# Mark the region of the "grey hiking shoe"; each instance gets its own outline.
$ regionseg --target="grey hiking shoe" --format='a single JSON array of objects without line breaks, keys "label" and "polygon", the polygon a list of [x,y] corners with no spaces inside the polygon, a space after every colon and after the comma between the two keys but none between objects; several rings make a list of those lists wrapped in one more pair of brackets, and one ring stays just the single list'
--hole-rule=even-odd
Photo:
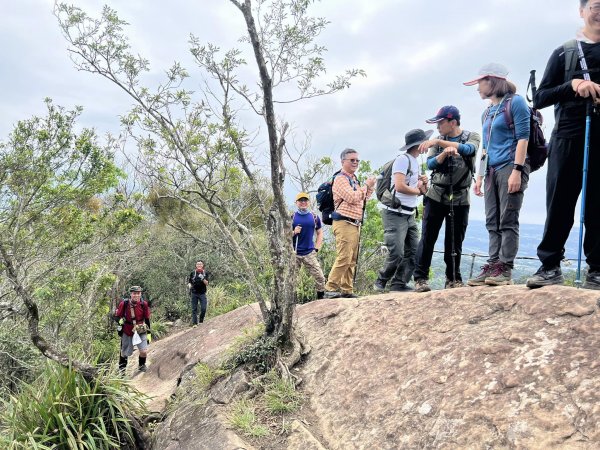
[{"label": "grey hiking shoe", "polygon": [[526,284],[527,287],[532,289],[539,288],[544,286],[560,284],[562,285],[564,282],[564,278],[560,267],[546,268],[542,265],[536,272],[533,276],[527,279]]},{"label": "grey hiking shoe", "polygon": [[147,366],[144,364],[139,366],[139,371],[142,372],[146,372],[147,370]]},{"label": "grey hiking shoe", "polygon": [[485,284],[494,286],[509,285],[513,284],[511,273],[512,269],[503,263],[499,262],[494,266],[491,274],[485,280]]},{"label": "grey hiking shoe", "polygon": [[585,289],[600,290],[600,272],[588,272],[587,276],[586,274],[586,279],[582,287]]},{"label": "grey hiking shoe", "polygon": [[458,288],[464,287],[466,285],[461,280],[451,281],[453,280],[446,279],[445,285],[445,289],[449,289]]},{"label": "grey hiking shoe", "polygon": [[432,290],[428,284],[427,280],[423,279],[420,279],[415,281],[415,289],[414,287],[415,292],[428,292]]},{"label": "grey hiking shoe", "polygon": [[325,299],[332,299],[339,298],[343,295],[339,292],[335,291],[325,291],[324,296]]},{"label": "grey hiking shoe", "polygon": [[485,285],[485,281],[487,277],[489,277],[492,273],[493,269],[497,263],[484,264],[481,268],[481,273],[475,277],[468,280],[467,283],[468,286],[481,286]]}]

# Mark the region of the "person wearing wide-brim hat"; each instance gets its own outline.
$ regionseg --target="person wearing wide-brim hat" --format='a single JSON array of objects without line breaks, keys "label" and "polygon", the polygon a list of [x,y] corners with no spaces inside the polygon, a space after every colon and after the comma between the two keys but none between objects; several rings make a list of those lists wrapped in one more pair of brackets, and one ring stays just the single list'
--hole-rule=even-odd
[{"label": "person wearing wide-brim hat", "polygon": [[405,144],[398,150],[402,152],[395,160],[392,167],[391,184],[395,190],[395,196],[401,205],[397,208],[393,208],[380,203],[380,207],[384,228],[384,242],[388,250],[388,254],[383,267],[378,273],[378,277],[373,287],[377,291],[383,291],[389,282],[391,291],[404,291],[413,290],[408,285],[413,273],[416,253],[419,237],[415,216],[418,204],[418,197],[427,191],[427,175],[420,175],[418,159],[419,146],[430,138],[434,130],[425,131],[420,129],[414,129],[405,134]]}]

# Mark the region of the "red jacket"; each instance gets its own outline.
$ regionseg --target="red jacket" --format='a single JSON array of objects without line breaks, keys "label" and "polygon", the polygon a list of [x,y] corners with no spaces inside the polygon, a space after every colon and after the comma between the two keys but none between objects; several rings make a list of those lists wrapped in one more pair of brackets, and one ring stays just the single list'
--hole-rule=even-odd
[{"label": "red jacket", "polygon": [[[125,321],[123,325],[123,333],[129,336],[133,336],[133,327],[134,323],[131,317],[131,300],[125,299],[120,302],[114,315],[117,318],[125,317]],[[147,323],[149,327],[150,309],[147,302],[142,300],[133,305],[135,318],[135,323],[138,324]]]}]

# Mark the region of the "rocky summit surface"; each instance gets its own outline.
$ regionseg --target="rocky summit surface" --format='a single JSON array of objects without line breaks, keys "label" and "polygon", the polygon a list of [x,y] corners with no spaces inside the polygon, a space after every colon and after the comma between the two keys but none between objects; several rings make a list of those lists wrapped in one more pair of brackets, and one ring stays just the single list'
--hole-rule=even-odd
[{"label": "rocky summit surface", "polygon": [[[553,286],[531,291],[521,285],[457,289],[407,294],[390,293],[360,298],[317,301],[297,307],[297,326],[312,349],[294,373],[302,379],[300,387],[306,399],[287,438],[258,445],[234,434],[224,418],[222,409],[247,380],[226,380],[216,386],[219,400],[198,406],[182,403],[157,429],[156,449],[242,448],[307,449],[533,449],[600,449],[600,324],[598,303],[600,292]],[[149,355],[149,371],[134,381],[150,395],[161,392],[152,405],[161,405],[176,385],[167,379],[165,365],[170,355],[169,374],[180,373],[186,365],[198,360],[213,361],[243,326],[257,322],[257,308],[247,307],[212,320],[200,327],[155,344]],[[186,340],[185,350],[178,342]]]}]

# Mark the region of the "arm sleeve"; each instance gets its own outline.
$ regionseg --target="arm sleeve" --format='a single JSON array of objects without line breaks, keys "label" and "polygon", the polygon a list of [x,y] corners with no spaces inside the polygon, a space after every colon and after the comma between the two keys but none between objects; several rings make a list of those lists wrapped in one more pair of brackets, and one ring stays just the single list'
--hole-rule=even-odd
[{"label": "arm sleeve", "polygon": [[471,156],[475,155],[478,149],[480,144],[481,138],[479,134],[475,132],[470,132],[468,141],[463,144],[459,144],[458,151],[462,156]]},{"label": "arm sleeve", "polygon": [[576,96],[571,86],[571,80],[564,81],[565,67],[565,57],[562,45],[554,51],[550,57],[548,62],[541,82],[534,97],[533,104],[535,108],[540,109],[565,101],[575,100]]},{"label": "arm sleeve", "polygon": [[125,301],[121,300],[116,310],[115,311],[113,318],[116,322],[117,321],[122,317],[124,317],[123,310],[124,306],[124,302]]},{"label": "arm sleeve", "polygon": [[530,118],[531,114],[524,98],[517,95],[512,99],[511,112],[512,112],[515,130],[515,136],[517,140],[529,139],[530,131]]},{"label": "arm sleeve", "polygon": [[320,217],[317,215],[315,215],[315,219],[316,227],[315,225],[316,230],[318,230],[322,228],[322,223]]},{"label": "arm sleeve", "polygon": [[436,156],[428,156],[427,159],[427,166],[429,170],[434,170],[440,167],[440,165],[436,158]]},{"label": "arm sleeve", "polygon": [[401,155],[397,157],[393,164],[392,169],[392,176],[396,174],[397,173],[401,173],[406,176],[408,172],[408,157],[405,156],[405,154],[401,154]]}]

